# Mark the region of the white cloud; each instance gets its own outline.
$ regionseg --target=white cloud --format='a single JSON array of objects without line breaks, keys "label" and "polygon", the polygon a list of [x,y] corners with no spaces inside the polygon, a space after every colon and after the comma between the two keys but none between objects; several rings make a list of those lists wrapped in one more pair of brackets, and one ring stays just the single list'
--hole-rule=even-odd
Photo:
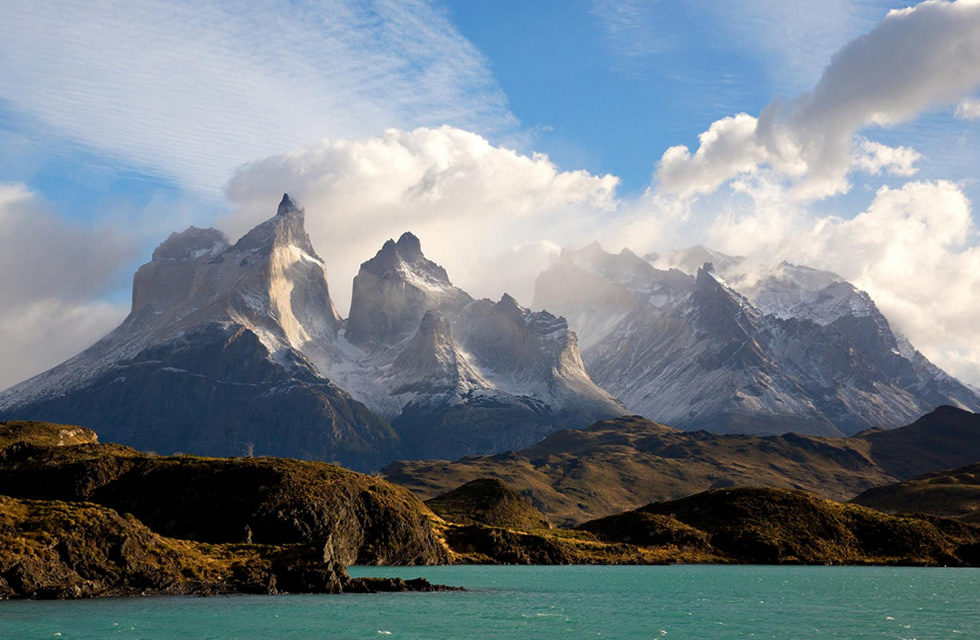
[{"label": "white cloud", "polygon": [[118,325],[129,311],[129,305],[114,304],[103,302],[73,303],[57,298],[48,298],[5,309],[0,315],[0,333],[5,337],[0,343],[0,359],[5,365],[0,371],[0,390],[4,389],[61,363],[93,344]]},{"label": "white cloud", "polygon": [[4,388],[55,365],[90,345],[110,330],[123,318],[128,307],[94,300],[111,289],[112,275],[135,254],[133,245],[111,228],[94,229],[71,224],[49,213],[33,194],[22,185],[0,184],[0,298],[5,302],[0,309],[0,360],[4,365],[0,373],[0,388]]},{"label": "white cloud", "polygon": [[699,135],[700,145],[693,155],[687,147],[682,145],[671,147],[664,152],[657,170],[656,176],[663,190],[682,198],[711,193],[734,176],[754,170],[758,165],[770,162],[772,154],[768,148],[757,140],[758,121],[755,117],[742,113],[732,117],[727,117],[712,123],[708,130]]},{"label": "white cloud", "polygon": [[477,296],[497,297],[505,291],[525,291],[534,274],[491,266],[496,259],[498,266],[514,248],[524,246],[522,259],[537,262],[547,258],[549,243],[565,244],[593,234],[616,206],[617,177],[595,176],[583,171],[561,171],[543,154],[524,155],[492,144],[477,134],[450,127],[404,131],[390,129],[381,137],[356,140],[329,140],[247,165],[229,182],[225,193],[238,209],[221,224],[233,238],[271,214],[283,191],[296,198],[307,210],[307,225],[312,241],[330,269],[331,290],[343,314],[347,309],[352,279],[360,263],[372,257],[385,241],[409,230],[420,237],[426,255],[445,266],[454,282]]},{"label": "white cloud", "polygon": [[957,117],[965,119],[980,119],[980,100],[971,98],[963,101],[958,105],[955,113]]},{"label": "white cloud", "polygon": [[91,147],[145,171],[177,180],[182,186],[216,194],[234,168],[246,159],[265,157],[324,137],[375,135],[387,127],[450,123],[491,134],[508,134],[517,126],[483,56],[453,28],[441,9],[424,0],[325,0],[321,2],[269,3],[258,0],[230,3],[213,0],[107,0],[99,3],[49,0],[10,0],[4,3],[0,31],[0,97],[11,111],[31,117],[32,135],[65,138]]},{"label": "white cloud", "polygon": [[895,125],[910,120],[927,109],[957,103],[980,84],[980,3],[970,0],[954,2],[931,0],[906,10],[890,12],[873,30],[849,43],[833,58],[812,92],[800,95],[792,102],[773,101],[756,120],[745,114],[717,121],[702,136],[700,148],[692,154],[686,147],[673,147],[664,154],[655,176],[659,190],[684,197],[712,192],[727,181],[766,165],[793,187],[787,195],[800,200],[817,199],[846,192],[850,187],[846,176],[855,169],[877,172],[886,169],[903,176],[913,171],[915,152],[906,148],[890,149],[877,143],[864,144],[855,152],[854,135],[867,127]]},{"label": "white cloud", "polygon": [[907,177],[917,174],[918,168],[914,165],[922,158],[921,154],[907,146],[891,147],[858,136],[856,147],[857,152],[853,161],[853,167],[872,175],[878,175],[885,172],[890,175]]}]

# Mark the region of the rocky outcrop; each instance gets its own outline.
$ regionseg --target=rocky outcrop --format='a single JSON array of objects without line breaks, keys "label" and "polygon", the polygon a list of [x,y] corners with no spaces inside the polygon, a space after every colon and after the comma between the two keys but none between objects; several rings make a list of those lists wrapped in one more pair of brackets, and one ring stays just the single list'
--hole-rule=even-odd
[{"label": "rocky outcrop", "polygon": [[388,240],[373,258],[363,263],[353,282],[351,309],[347,325],[346,336],[351,343],[369,348],[380,348],[393,345],[415,332],[427,311],[437,310],[452,314],[473,300],[464,291],[452,285],[444,268],[423,256],[419,239],[407,231],[396,241]]},{"label": "rocky outcrop", "polygon": [[96,433],[88,428],[72,425],[56,424],[34,421],[11,421],[1,424],[0,429],[0,450],[17,443],[29,443],[35,446],[66,446],[82,444],[98,444],[98,437]]},{"label": "rocky outcrop", "polygon": [[622,414],[624,407],[590,380],[579,355],[576,338],[563,319],[544,312],[531,312],[506,293],[498,302],[475,300],[451,283],[444,269],[423,256],[419,239],[407,232],[396,241],[388,240],[374,258],[362,264],[355,281],[345,338],[365,352],[355,367],[340,365],[326,372],[342,386],[393,425],[412,457],[456,457],[477,453],[492,453],[530,444],[558,429],[583,427],[598,419]]},{"label": "rocky outcrop", "polygon": [[429,591],[447,589],[420,579],[352,579],[334,556],[330,544],[305,543],[283,546],[248,544],[208,544],[159,536],[131,515],[121,516],[117,511],[94,504],[39,500],[18,500],[0,495],[0,598],[71,599],[109,596],[256,593],[260,594],[404,591]]}]

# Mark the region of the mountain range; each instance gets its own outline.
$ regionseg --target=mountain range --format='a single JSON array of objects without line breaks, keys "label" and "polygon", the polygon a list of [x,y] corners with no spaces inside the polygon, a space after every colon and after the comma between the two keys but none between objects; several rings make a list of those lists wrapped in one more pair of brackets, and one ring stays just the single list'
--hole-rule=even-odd
[{"label": "mountain range", "polygon": [[901,426],[943,404],[974,411],[980,409],[980,395],[934,366],[892,327],[869,296],[833,273],[785,263],[772,267],[748,269],[741,259],[699,247],[665,256],[640,257],[627,249],[612,255],[595,243],[582,249],[563,251],[558,261],[536,279],[534,305],[564,316],[579,336],[585,365],[595,382],[622,400],[632,412],[687,430],[703,429],[721,433],[800,433],[829,436],[851,435],[868,428]]},{"label": "mountain range", "polygon": [[750,275],[739,258],[700,248],[663,256],[606,253],[597,244],[567,252],[537,279],[532,312],[506,293],[498,300],[476,299],[452,283],[445,269],[424,256],[420,240],[409,232],[386,242],[354,278],[349,318],[342,318],[331,299],[326,268],[305,231],[305,212],[284,194],[275,215],[232,244],[219,230],[193,228],[169,236],[134,276],[132,311],[118,328],[75,357],[0,394],[0,420],[25,419],[84,424],[116,442],[163,454],[272,455],[336,462],[353,469],[375,470],[396,459],[455,458],[523,449],[562,429],[582,429],[598,421],[634,413],[687,430],[839,436],[874,427],[897,427],[941,405],[980,410],[979,395],[934,366],[891,327],[869,296],[833,274],[787,264]]},{"label": "mountain range", "polygon": [[314,251],[305,228],[305,212],[284,195],[275,215],[232,244],[217,230],[192,228],[170,236],[134,275],[132,311],[119,327],[81,354],[0,394],[0,415],[81,424],[94,428],[111,440],[162,453],[186,452],[208,455],[271,455],[335,461],[351,468],[369,470],[397,458],[465,455],[528,446],[556,429],[587,426],[596,420],[626,413],[624,406],[590,380],[579,355],[575,336],[562,318],[525,309],[505,294],[500,301],[476,300],[451,283],[444,269],[423,256],[419,240],[409,232],[384,244],[375,257],[364,263],[355,279],[350,318],[342,320],[331,301],[324,262]]}]

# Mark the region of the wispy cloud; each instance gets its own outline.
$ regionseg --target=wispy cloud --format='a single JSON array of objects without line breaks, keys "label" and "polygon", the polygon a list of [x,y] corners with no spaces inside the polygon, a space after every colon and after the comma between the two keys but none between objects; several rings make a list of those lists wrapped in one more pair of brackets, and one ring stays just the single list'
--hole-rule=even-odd
[{"label": "wispy cloud", "polygon": [[236,165],[330,136],[373,136],[388,127],[452,124],[491,135],[509,134],[517,126],[482,54],[458,33],[442,12],[424,0],[333,0],[274,3],[251,0],[230,4],[219,0],[108,0],[101,2],[38,0],[9,0],[0,11],[0,97],[13,110],[34,120],[38,131],[87,145],[141,170],[173,179],[184,187],[216,194]]}]

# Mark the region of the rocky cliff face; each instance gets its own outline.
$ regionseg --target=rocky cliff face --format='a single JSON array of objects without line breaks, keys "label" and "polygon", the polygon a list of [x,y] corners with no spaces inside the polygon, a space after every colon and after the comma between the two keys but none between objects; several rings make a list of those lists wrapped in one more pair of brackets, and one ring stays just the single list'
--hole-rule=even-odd
[{"label": "rocky cliff face", "polygon": [[414,333],[426,312],[436,310],[452,314],[473,300],[462,290],[452,285],[444,268],[424,257],[419,239],[407,231],[395,242],[389,239],[373,258],[362,264],[354,280],[351,307],[346,334],[347,339],[353,344],[370,348],[381,348],[395,344]]},{"label": "rocky cliff face", "polygon": [[[701,248],[659,259],[656,264],[674,264],[689,269],[692,257],[716,257],[727,270],[723,275],[710,263],[702,265],[692,277],[677,269],[662,270],[627,251],[613,256],[592,245],[580,251],[569,251],[536,281],[535,304],[566,316],[588,345],[583,354],[588,372],[599,385],[621,398],[632,411],[678,427],[725,432],[780,433],[791,431],[821,435],[851,434],[873,426],[899,426],[945,403],[972,410],[980,409],[980,396],[939,370],[894,332],[868,295],[833,274],[785,264],[760,275],[738,271],[741,260]],[[585,291],[571,291],[566,282],[596,282]]]}]

